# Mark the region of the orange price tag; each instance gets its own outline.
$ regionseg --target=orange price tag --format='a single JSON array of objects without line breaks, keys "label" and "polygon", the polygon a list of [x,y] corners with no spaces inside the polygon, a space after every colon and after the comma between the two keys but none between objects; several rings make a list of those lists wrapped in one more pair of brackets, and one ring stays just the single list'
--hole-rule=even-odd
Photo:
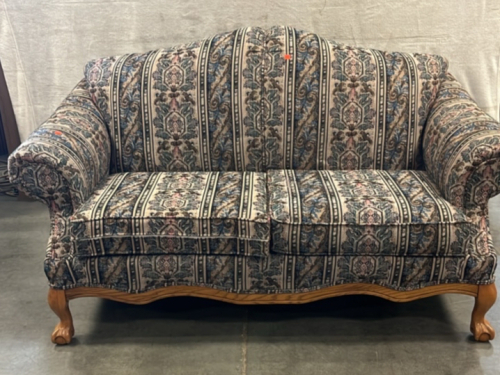
[{"label": "orange price tag", "polygon": [[63,134],[62,133],[61,131],[54,131],[54,134],[59,136]]},{"label": "orange price tag", "polygon": [[284,57],[286,60],[290,60],[291,59],[291,55],[289,54],[285,54]]}]

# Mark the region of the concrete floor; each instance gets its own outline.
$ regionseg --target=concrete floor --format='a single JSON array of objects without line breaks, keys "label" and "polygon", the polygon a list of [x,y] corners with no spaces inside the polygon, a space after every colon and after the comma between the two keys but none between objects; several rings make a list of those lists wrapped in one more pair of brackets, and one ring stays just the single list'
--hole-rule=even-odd
[{"label": "concrete floor", "polygon": [[[50,335],[57,319],[46,303],[47,286],[42,264],[49,227],[48,211],[42,204],[35,202],[19,202],[12,198],[0,197],[0,334],[0,375],[117,374],[257,374],[261,375],[298,374],[428,374],[500,374],[500,336],[491,343],[476,343],[471,340],[468,329],[474,298],[457,295],[439,296],[404,304],[397,304],[373,297],[359,296],[343,297],[300,306],[265,306],[243,307],[206,300],[183,298],[168,299],[144,306],[134,306],[91,298],[72,301],[71,306],[77,335],[70,346],[56,347],[50,341]],[[500,199],[495,199],[491,204],[494,242],[500,244]],[[500,302],[489,312],[489,320],[500,334]]]}]

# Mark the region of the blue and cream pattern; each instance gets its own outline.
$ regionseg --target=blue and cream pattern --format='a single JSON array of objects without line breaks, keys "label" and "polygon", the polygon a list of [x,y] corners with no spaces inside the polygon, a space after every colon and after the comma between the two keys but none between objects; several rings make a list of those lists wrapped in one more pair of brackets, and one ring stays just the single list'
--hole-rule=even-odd
[{"label": "blue and cream pattern", "polygon": [[260,172],[131,172],[113,174],[93,194],[70,219],[71,235],[75,242],[75,252],[80,256],[89,256],[120,254],[198,253],[202,254],[221,253],[233,253],[249,255],[266,255],[269,247],[269,223],[267,219],[267,202],[265,174]]},{"label": "blue and cream pattern", "polygon": [[143,53],[96,59],[85,65],[84,77],[56,111],[9,158],[10,177],[19,189],[49,205],[52,223],[44,267],[52,288],[101,287],[136,293],[172,285],[196,285],[240,293],[295,293],[348,283],[370,283],[404,291],[445,283],[492,284],[497,260],[489,230],[487,200],[500,192],[500,124],[482,111],[449,72],[447,60],[437,55],[389,52],[346,46],[303,31],[279,26],[266,29],[256,27],[244,28],[185,45]]},{"label": "blue and cream pattern", "polygon": [[448,73],[442,83],[428,120],[423,145],[425,162],[430,175],[439,187],[443,196],[456,206],[471,210],[480,209],[482,213],[487,213],[487,200],[500,192],[500,166],[498,162],[500,155],[500,124],[480,109],[452,75]]},{"label": "blue and cream pattern", "polygon": [[218,35],[206,40],[168,49],[152,51],[145,54],[131,54],[118,57],[99,59],[89,62],[85,69],[85,77],[90,86],[94,101],[106,119],[109,127],[112,151],[111,170],[115,172],[166,171],[263,171],[262,158],[261,92],[262,66],[262,51],[265,32],[259,28],[248,28]]},{"label": "blue and cream pattern", "polygon": [[296,30],[286,27],[274,27],[268,33],[264,55],[264,102],[265,162],[268,169],[339,170],[374,169],[421,169],[423,165],[421,146],[424,126],[432,103],[437,94],[439,84],[447,69],[447,63],[441,56],[424,54],[390,53],[376,50],[350,47],[326,40],[315,34]]},{"label": "blue and cream pattern", "polygon": [[273,240],[272,251],[278,253],[303,255],[410,256],[463,256],[476,253],[484,255],[490,253],[488,233],[466,216],[464,211],[452,205],[439,195],[437,188],[424,171],[401,170],[397,171],[371,170],[345,171],[325,171],[272,170],[268,172],[268,182],[271,222],[271,231]]}]

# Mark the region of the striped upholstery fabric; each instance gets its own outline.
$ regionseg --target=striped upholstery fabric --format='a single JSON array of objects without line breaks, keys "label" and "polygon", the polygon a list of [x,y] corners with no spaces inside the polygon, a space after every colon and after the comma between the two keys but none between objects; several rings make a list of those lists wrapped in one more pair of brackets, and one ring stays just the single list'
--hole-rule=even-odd
[{"label": "striped upholstery fabric", "polygon": [[458,207],[468,208],[472,210],[479,209],[487,212],[489,198],[496,195],[500,192],[500,164],[498,160],[500,156],[500,124],[481,109],[477,105],[471,97],[451,74],[447,75],[441,86],[437,98],[428,119],[423,144],[425,164],[430,175],[439,187],[444,197]]},{"label": "striped upholstery fabric", "polygon": [[9,171],[11,182],[16,185],[29,196],[42,201],[49,206],[54,214],[61,213],[65,216],[69,215],[78,207],[87,200],[95,188],[109,175],[110,153],[110,144],[107,126],[100,112],[95,106],[89,93],[89,88],[86,80],[81,80],[51,116],[16,149],[9,157]]},{"label": "striped upholstery fabric", "polygon": [[254,294],[259,293],[296,293],[312,291],[331,286],[352,283],[362,283],[375,284],[401,291],[408,291],[439,284],[465,282],[475,284],[488,284],[494,282],[494,273],[496,265],[496,255],[492,253],[485,256],[452,257],[405,256],[305,256],[274,254],[264,257],[220,255],[178,255],[174,254],[156,255],[89,257],[69,257],[66,262],[58,262],[58,272],[54,272],[53,261],[47,261],[47,269],[52,271],[48,275],[51,286],[58,289],[80,287],[110,286],[114,289],[132,293],[137,293],[173,285],[186,285],[203,286],[230,292]]},{"label": "striped upholstery fabric", "polygon": [[185,45],[143,54],[134,54],[95,60],[86,65],[85,75],[96,104],[104,115],[110,130],[113,154],[112,159],[112,171],[262,171],[262,129],[261,112],[262,54],[265,32],[259,28],[247,28],[217,35],[211,38]]},{"label": "striped upholstery fabric", "polygon": [[306,171],[285,170],[268,172],[269,196],[271,217],[272,251],[279,253],[305,255],[379,255],[414,256],[465,256],[472,253],[484,254],[489,252],[487,232],[482,230],[466,216],[463,211],[453,206],[439,195],[437,188],[423,171],[393,171],[371,170],[349,171]]},{"label": "striped upholstery fabric", "polygon": [[265,163],[269,169],[326,169],[330,170],[383,169],[389,170],[406,169],[419,169],[423,167],[421,147],[424,126],[441,79],[447,71],[447,62],[440,56],[424,54],[391,53],[382,51],[345,46],[327,40],[315,34],[286,27],[274,27],[268,33],[264,58],[264,94]]},{"label": "striped upholstery fabric", "polygon": [[267,218],[267,203],[265,174],[249,172],[137,172],[112,174],[101,188],[96,189],[90,198],[70,219],[72,237],[75,243],[75,252],[81,256],[88,256],[118,254],[206,253],[266,255],[269,245],[269,224]]},{"label": "striped upholstery fabric", "polygon": [[111,171],[263,171],[267,169],[417,169],[422,168],[421,144],[424,125],[439,84],[447,69],[447,63],[438,55],[391,53],[369,49],[354,48],[331,42],[315,34],[284,27],[275,27],[269,30],[247,28],[217,35],[209,39],[168,49],[95,60],[87,65],[85,75],[96,104],[104,115],[110,130],[113,154]]}]

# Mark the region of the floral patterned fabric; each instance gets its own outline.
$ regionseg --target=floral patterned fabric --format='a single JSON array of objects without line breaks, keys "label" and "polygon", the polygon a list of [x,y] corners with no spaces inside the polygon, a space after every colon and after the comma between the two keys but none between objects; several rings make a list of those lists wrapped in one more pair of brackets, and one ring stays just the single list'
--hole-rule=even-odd
[{"label": "floral patterned fabric", "polygon": [[41,200],[50,206],[52,211],[65,215],[69,215],[89,197],[94,190],[109,173],[110,142],[106,125],[100,112],[95,105],[90,96],[87,83],[83,79],[75,88],[50,118],[43,124],[24,142],[15,150],[9,158],[9,170],[11,182],[31,197]]},{"label": "floral patterned fabric", "polygon": [[448,74],[442,84],[427,123],[423,146],[426,166],[430,175],[439,187],[444,197],[458,207],[473,209],[478,206],[482,211],[487,212],[488,199],[500,192],[500,124],[480,109],[452,75]]},{"label": "floral patterned fabric", "polygon": [[264,142],[265,164],[270,169],[336,170],[379,169],[395,170],[402,169],[419,169],[423,168],[421,145],[424,126],[431,106],[436,96],[441,78],[445,75],[448,65],[442,57],[436,55],[396,53],[346,46],[325,39],[315,34],[281,26],[272,28],[267,35],[263,60],[264,68],[263,105],[265,138]]},{"label": "floral patterned fabric", "polygon": [[167,49],[95,60],[90,62],[85,69],[85,75],[95,102],[103,114],[109,126],[112,143],[112,172],[163,171],[262,171],[262,131],[261,110],[262,53],[265,31],[259,28],[246,28],[217,35],[209,39]]},{"label": "floral patterned fabric", "polygon": [[75,242],[75,253],[80,256],[124,254],[198,253],[202,254],[219,253],[236,253],[258,255],[266,255],[268,250],[269,232],[269,224],[267,216],[266,174],[254,172],[138,172],[113,174],[93,194],[70,219],[72,237]]},{"label": "floral patterned fabric", "polygon": [[185,45],[138,54],[97,59],[86,64],[85,77],[50,118],[9,157],[10,180],[22,191],[48,204],[52,223],[44,267],[51,287],[97,286],[138,293],[167,285],[199,285],[244,293],[300,292],[351,282],[373,283],[404,291],[452,281],[485,285],[494,281],[496,258],[489,232],[487,200],[500,192],[499,124],[481,111],[449,73],[446,60],[437,55],[396,53],[346,46],[307,32],[279,26],[270,29],[244,28]]},{"label": "floral patterned fabric", "polygon": [[381,256],[305,256],[274,254],[264,257],[217,255],[156,255],[89,257],[68,257],[65,262],[60,262],[55,270],[51,261],[46,262],[46,269],[51,287],[66,289],[76,287],[105,287],[132,293],[138,293],[171,285],[189,285],[204,286],[230,292],[245,293],[299,293],[347,283],[364,283],[375,284],[401,291],[406,291],[439,284],[458,283],[488,284],[494,282],[494,270],[496,266],[496,256],[491,253],[485,256],[470,255],[463,257]]},{"label": "floral patterned fabric", "polygon": [[391,53],[370,49],[354,48],[326,40],[315,34],[284,27],[274,27],[269,30],[247,28],[217,35],[209,39],[168,49],[94,60],[86,66],[85,75],[93,98],[109,126],[113,149],[112,172],[137,171],[264,171],[268,169],[419,169],[423,167],[421,148],[423,129],[431,105],[447,69],[447,62],[440,55]]},{"label": "floral patterned fabric", "polygon": [[359,255],[436,256],[464,256],[470,254],[489,254],[488,233],[467,217],[463,211],[453,206],[440,196],[436,187],[424,171],[393,171],[371,170],[349,171],[306,171],[285,170],[268,172],[268,183],[271,218],[272,252],[302,255]]}]

